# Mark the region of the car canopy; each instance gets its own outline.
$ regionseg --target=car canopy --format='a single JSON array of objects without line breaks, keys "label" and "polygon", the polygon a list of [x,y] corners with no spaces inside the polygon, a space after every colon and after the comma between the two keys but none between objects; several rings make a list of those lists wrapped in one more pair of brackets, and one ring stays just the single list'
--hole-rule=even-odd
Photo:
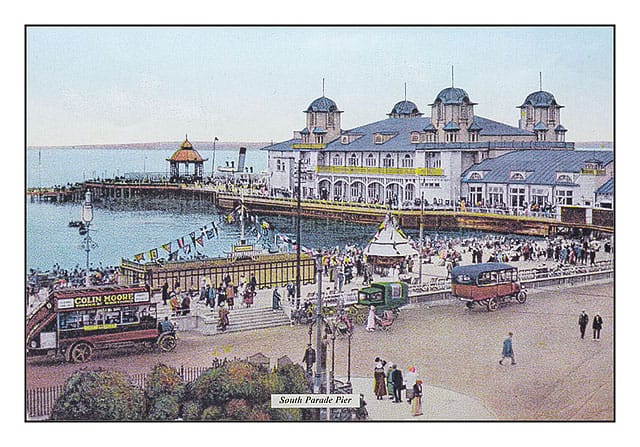
[{"label": "car canopy", "polygon": [[453,284],[471,284],[476,283],[477,279],[482,273],[496,271],[513,270],[517,268],[509,264],[492,262],[493,263],[488,263],[474,264],[454,267],[451,272],[451,279]]}]

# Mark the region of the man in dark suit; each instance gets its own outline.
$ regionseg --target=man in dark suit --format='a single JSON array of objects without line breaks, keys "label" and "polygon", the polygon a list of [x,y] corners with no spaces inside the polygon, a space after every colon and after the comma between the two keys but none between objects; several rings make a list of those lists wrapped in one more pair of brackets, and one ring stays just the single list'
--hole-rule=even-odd
[{"label": "man in dark suit", "polygon": [[580,330],[581,338],[584,339],[585,332],[589,319],[589,318],[585,311],[583,310],[579,317],[579,326]]},{"label": "man in dark suit", "polygon": [[392,369],[391,378],[393,386],[394,402],[397,403],[402,401],[401,394],[402,389],[403,385],[403,376],[401,370],[397,369],[397,365],[393,363]]}]

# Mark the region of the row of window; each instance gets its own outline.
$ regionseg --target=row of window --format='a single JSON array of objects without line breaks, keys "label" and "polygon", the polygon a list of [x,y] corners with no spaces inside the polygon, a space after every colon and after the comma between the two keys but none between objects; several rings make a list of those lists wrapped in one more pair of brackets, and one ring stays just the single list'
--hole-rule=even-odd
[{"label": "row of window", "polygon": [[[509,187],[509,198],[507,203],[511,206],[516,207],[521,207],[527,200],[526,193],[526,189],[522,187]],[[563,205],[573,205],[573,190],[567,190],[557,189],[555,192],[555,203]],[[543,189],[532,189],[530,196],[530,203],[534,203],[541,205],[549,202],[549,198]],[[504,198],[504,191],[500,188],[489,188],[488,195],[488,201],[493,204],[500,204],[505,203]],[[469,186],[469,198],[472,205],[483,201],[483,197],[482,186]]]}]

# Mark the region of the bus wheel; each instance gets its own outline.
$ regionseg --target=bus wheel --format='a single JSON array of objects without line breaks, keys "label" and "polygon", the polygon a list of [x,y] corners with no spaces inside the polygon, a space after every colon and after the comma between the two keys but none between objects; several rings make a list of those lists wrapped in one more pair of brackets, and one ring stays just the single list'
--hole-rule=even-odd
[{"label": "bus wheel", "polygon": [[366,318],[364,313],[360,312],[359,312],[354,319],[354,320],[357,325],[364,325]]},{"label": "bus wheel", "polygon": [[516,298],[516,301],[521,304],[524,304],[527,298],[527,293],[523,291],[521,291],[517,294]]},{"label": "bus wheel", "polygon": [[158,340],[158,345],[160,349],[164,352],[169,352],[173,350],[176,346],[177,344],[175,336],[172,334],[162,334]]},{"label": "bus wheel", "polygon": [[83,342],[79,342],[72,347],[70,353],[69,357],[72,363],[84,363],[89,361],[91,357],[92,353],[92,347],[87,343]]},{"label": "bus wheel", "polygon": [[498,306],[498,304],[495,298],[490,298],[487,302],[487,309],[489,312],[493,312],[497,310]]}]

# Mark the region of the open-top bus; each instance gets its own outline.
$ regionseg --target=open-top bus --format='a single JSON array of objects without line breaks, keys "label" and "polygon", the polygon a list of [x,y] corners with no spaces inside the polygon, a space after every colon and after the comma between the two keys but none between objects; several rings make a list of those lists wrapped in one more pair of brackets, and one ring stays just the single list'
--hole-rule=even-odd
[{"label": "open-top bus", "polygon": [[156,304],[151,301],[150,291],[144,286],[100,286],[88,288],[70,288],[54,290],[49,294],[47,301],[27,318],[26,327],[26,341],[27,355],[62,354],[68,362],[81,363],[89,361],[94,350],[125,347],[144,342],[149,348],[155,344],[163,351],[172,351],[176,345],[176,336],[174,331],[159,332]]},{"label": "open-top bus", "polygon": [[509,301],[515,300],[522,305],[526,300],[527,290],[519,283],[517,267],[502,263],[491,262],[489,263],[474,264],[454,267],[451,272],[451,286],[453,296],[467,303],[467,308],[472,308],[475,304],[486,306],[487,310],[492,312],[497,310],[499,304]]}]

